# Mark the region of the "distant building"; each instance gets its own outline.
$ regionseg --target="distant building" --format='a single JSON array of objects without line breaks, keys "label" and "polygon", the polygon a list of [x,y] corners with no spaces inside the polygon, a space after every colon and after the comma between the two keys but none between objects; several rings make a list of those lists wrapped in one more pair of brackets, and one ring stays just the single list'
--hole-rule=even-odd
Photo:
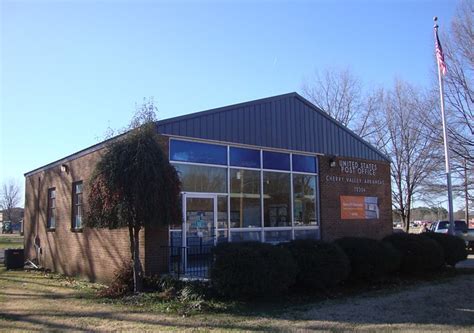
[{"label": "distant building", "polygon": [[1,233],[4,229],[4,222],[11,222],[11,225],[8,227],[12,229],[14,233],[21,232],[24,214],[24,209],[20,207],[15,207],[14,209],[13,207],[11,214],[11,218],[8,218],[8,215],[6,210],[4,210],[0,211],[0,231]]},{"label": "distant building", "polygon": [[[222,242],[257,241],[275,243],[305,238],[331,240],[346,236],[364,236],[379,239],[392,232],[392,218],[389,158],[295,92],[164,120],[157,121],[157,131],[161,134],[163,148],[182,179],[182,202],[184,222],[165,228],[144,228],[140,242],[142,262],[146,274],[167,272],[171,269],[168,255],[177,249],[186,248],[185,258],[179,257],[179,267],[186,272],[190,269],[193,249]],[[88,180],[109,141],[105,141],[32,171],[26,173],[25,249],[27,258],[35,258],[37,248],[41,249],[40,259],[45,267],[70,275],[82,275],[94,280],[112,279],[114,271],[130,258],[128,230],[89,229],[82,226],[82,217],[87,204]]]}]

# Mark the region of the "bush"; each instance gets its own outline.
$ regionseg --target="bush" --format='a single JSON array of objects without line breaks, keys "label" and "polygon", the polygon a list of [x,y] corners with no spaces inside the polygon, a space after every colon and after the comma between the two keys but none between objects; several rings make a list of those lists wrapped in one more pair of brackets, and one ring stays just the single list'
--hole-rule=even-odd
[{"label": "bush", "polygon": [[465,260],[468,254],[466,248],[464,240],[459,237],[451,235],[445,234],[428,232],[424,234],[426,236],[436,241],[443,248],[444,254],[444,260],[447,265],[453,266],[460,261]]},{"label": "bush", "polygon": [[161,290],[161,283],[162,277],[159,277],[161,276],[156,274],[154,275],[148,275],[143,277],[143,284],[144,290],[149,291],[156,291]]},{"label": "bush", "polygon": [[388,242],[383,241],[381,242],[380,242],[384,248],[384,253],[385,259],[382,264],[384,267],[383,269],[386,274],[389,274],[400,270],[401,265],[402,255],[399,250],[396,249],[392,244]]},{"label": "bush", "polygon": [[338,284],[348,276],[350,269],[349,260],[341,248],[337,244],[313,240],[296,240],[281,245],[281,247],[288,249],[292,255],[298,266],[298,272],[296,280],[296,286],[303,289],[312,290],[322,289],[328,287],[332,287]]},{"label": "bush", "polygon": [[391,243],[401,254],[401,262],[400,271],[404,273],[416,273],[435,270],[441,268],[444,264],[444,255],[442,247],[435,241],[421,234],[393,234],[384,238],[384,241]]},{"label": "bush", "polygon": [[337,240],[336,242],[344,251],[350,261],[351,270],[350,273],[350,278],[356,280],[376,280],[389,273],[399,269],[401,256],[394,247],[387,243],[368,238],[356,237],[348,237]]},{"label": "bush", "polygon": [[99,297],[108,297],[113,298],[120,297],[133,291],[134,286],[133,275],[133,267],[131,262],[129,263],[124,263],[123,266],[116,270],[114,277],[110,285],[109,284],[106,288],[99,291]]},{"label": "bush", "polygon": [[284,294],[294,282],[296,273],[297,267],[290,253],[285,249],[269,244],[254,242],[245,242],[241,243],[226,243],[220,244],[214,248],[215,259],[211,272],[211,277],[213,285],[217,292],[222,295],[233,298],[248,299],[260,296],[275,296]]}]

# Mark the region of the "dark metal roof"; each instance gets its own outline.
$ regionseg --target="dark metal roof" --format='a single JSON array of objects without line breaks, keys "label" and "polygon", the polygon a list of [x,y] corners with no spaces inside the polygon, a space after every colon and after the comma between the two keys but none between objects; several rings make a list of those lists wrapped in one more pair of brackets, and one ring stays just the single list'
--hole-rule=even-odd
[{"label": "dark metal roof", "polygon": [[[313,104],[298,94],[295,92],[232,105],[162,120],[157,122],[158,131],[162,134],[258,146],[332,155],[390,162],[390,159],[356,134],[332,118]],[[116,138],[112,138],[26,173],[27,176],[88,154],[102,148]]]},{"label": "dark metal roof", "polygon": [[267,98],[261,99],[158,121],[158,132],[163,134],[251,145],[341,156],[373,160],[390,161],[386,156],[346,127],[335,120],[297,93],[290,93]]}]

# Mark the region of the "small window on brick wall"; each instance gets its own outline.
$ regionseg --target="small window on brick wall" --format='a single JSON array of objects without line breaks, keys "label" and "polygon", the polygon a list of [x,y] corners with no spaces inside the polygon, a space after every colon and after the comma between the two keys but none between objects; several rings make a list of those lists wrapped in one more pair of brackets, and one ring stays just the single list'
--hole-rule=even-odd
[{"label": "small window on brick wall", "polygon": [[77,230],[82,229],[83,207],[83,181],[73,182],[72,205],[72,229]]},{"label": "small window on brick wall", "polygon": [[56,223],[55,219],[56,215],[56,192],[55,188],[49,188],[48,191],[47,213],[47,229],[55,229],[56,227]]}]

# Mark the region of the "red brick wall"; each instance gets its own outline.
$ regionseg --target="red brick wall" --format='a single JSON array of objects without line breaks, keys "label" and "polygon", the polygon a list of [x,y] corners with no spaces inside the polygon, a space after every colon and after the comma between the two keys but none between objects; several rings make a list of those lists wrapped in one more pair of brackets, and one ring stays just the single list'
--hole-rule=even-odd
[{"label": "red brick wall", "polygon": [[[112,279],[116,270],[130,260],[130,246],[128,229],[124,228],[113,230],[84,228],[82,232],[71,231],[72,219],[72,183],[82,180],[84,185],[84,209],[87,209],[88,181],[96,164],[105,150],[102,149],[65,163],[69,169],[69,173],[61,172],[59,165],[26,177],[25,192],[25,216],[24,220],[25,246],[25,256],[30,259],[36,258],[34,243],[35,237],[39,236],[42,252],[40,259],[43,266],[57,272],[63,273],[67,275],[80,276],[93,280],[108,281]],[[168,243],[167,228],[163,228],[166,232],[156,229],[150,232],[149,236],[145,238],[146,230],[141,230],[140,245],[141,260],[146,273],[154,273],[153,265],[147,263],[147,257],[152,258],[157,256],[153,251]],[[50,187],[56,187],[56,226],[55,231],[47,231],[46,227],[47,211],[47,192]],[[144,243],[148,239],[149,247]]]},{"label": "red brick wall", "polygon": [[[319,156],[320,206],[322,240],[333,240],[342,237],[351,236],[368,237],[376,239],[380,239],[392,232],[390,169],[389,163],[349,158],[333,158],[326,156]],[[377,197],[380,214],[378,219],[341,219],[341,195],[348,196]],[[335,160],[336,166],[330,167],[330,159]],[[342,169],[344,162],[346,167]]]}]

